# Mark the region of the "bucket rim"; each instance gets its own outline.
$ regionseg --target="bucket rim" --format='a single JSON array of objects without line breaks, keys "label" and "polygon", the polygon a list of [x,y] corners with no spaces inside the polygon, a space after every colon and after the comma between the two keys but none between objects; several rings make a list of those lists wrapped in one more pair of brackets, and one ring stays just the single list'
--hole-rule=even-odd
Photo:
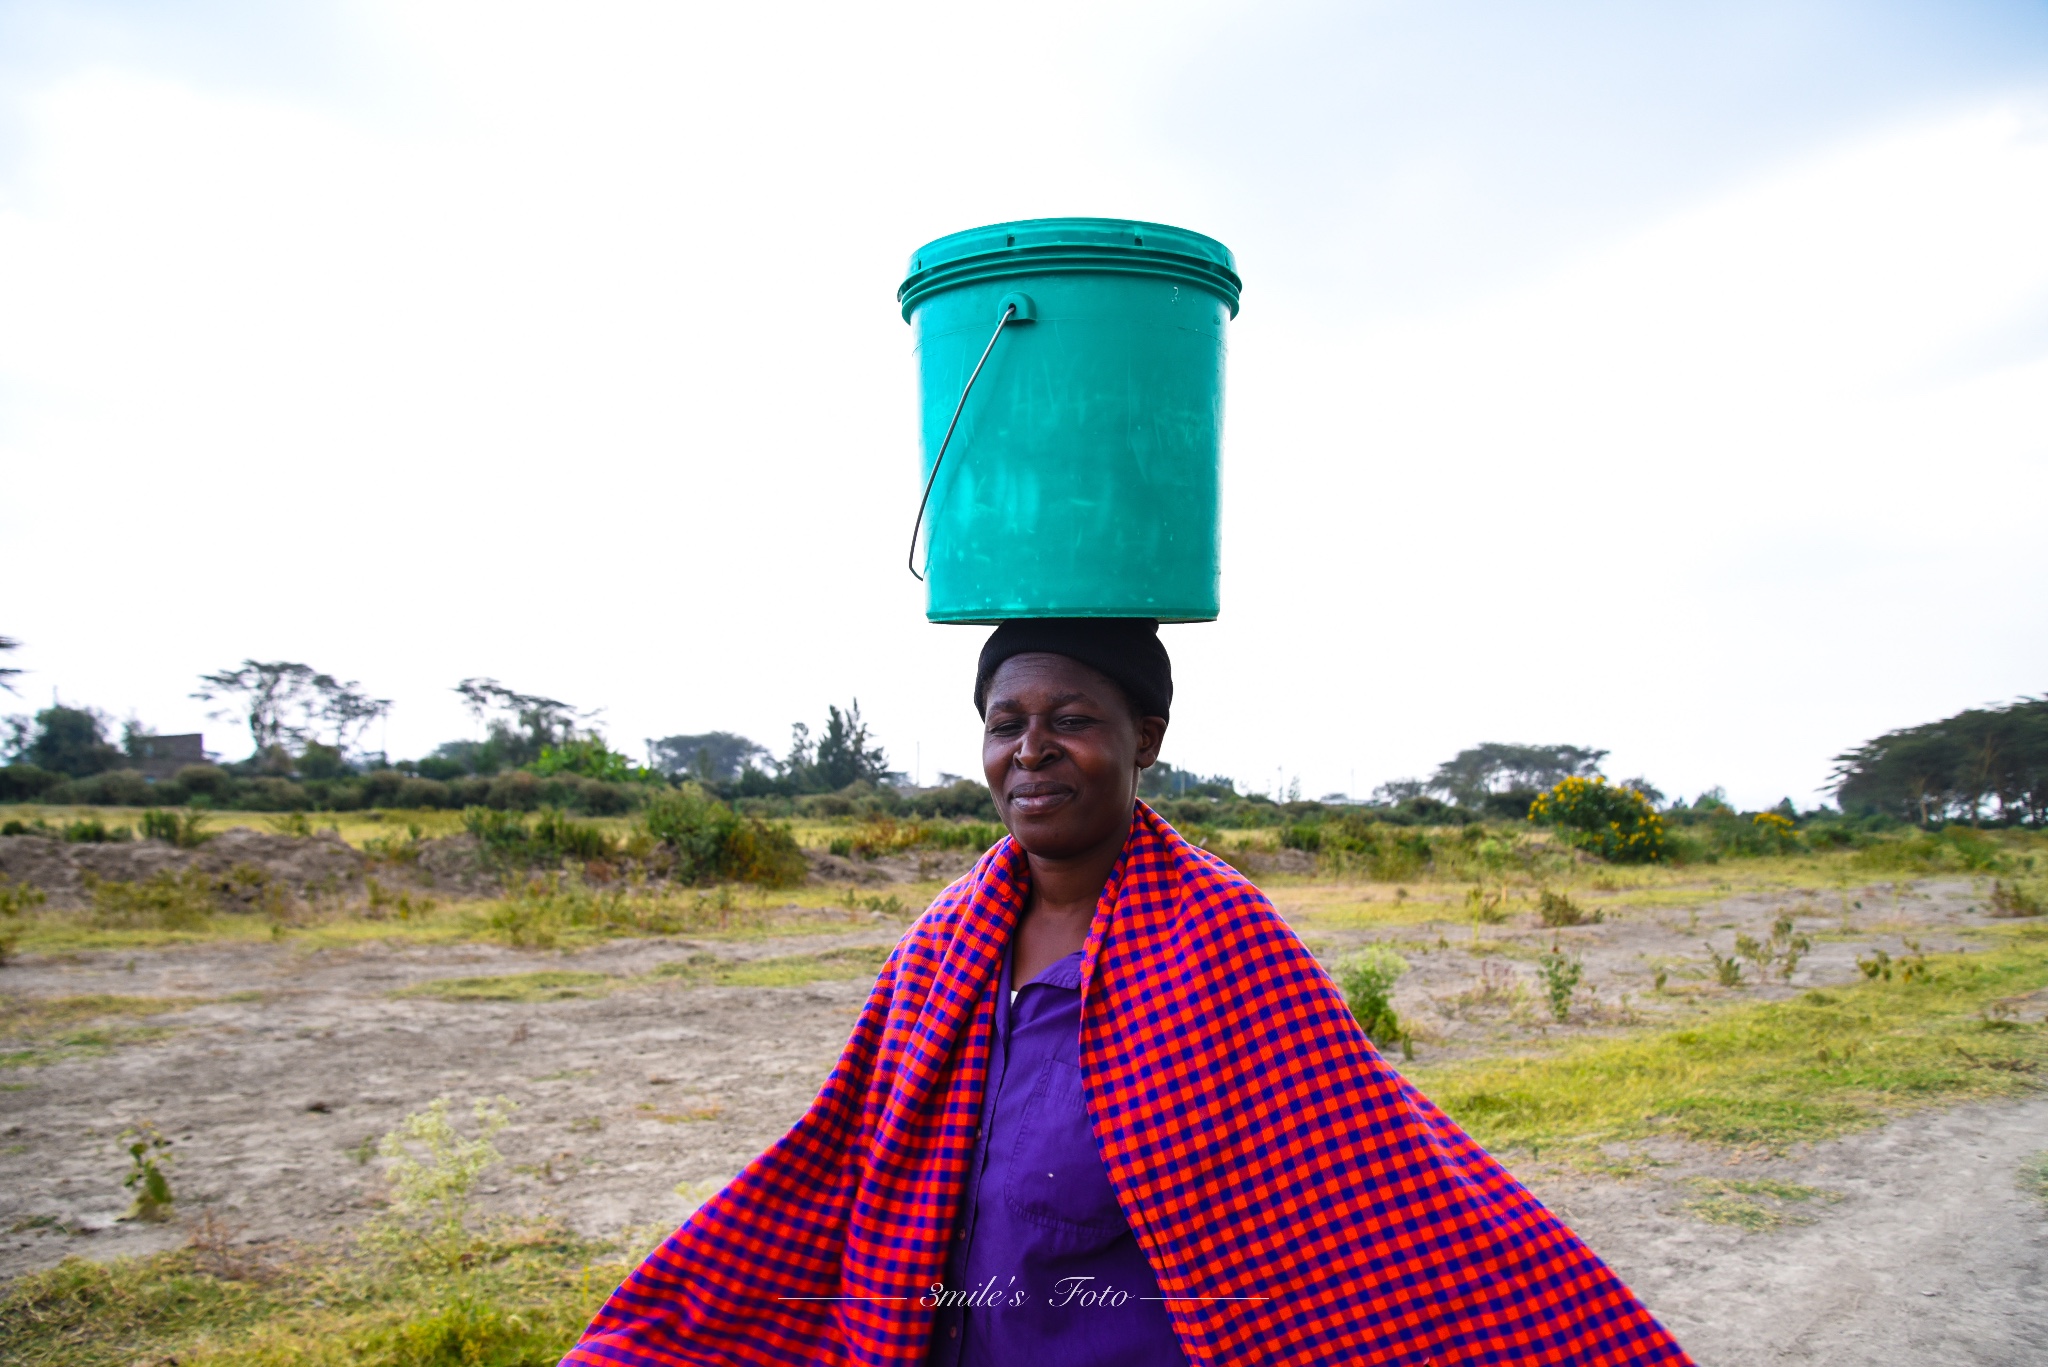
[{"label": "bucket rim", "polygon": [[1222,242],[1188,229],[1141,220],[1086,217],[1055,217],[996,223],[952,233],[928,242],[912,253],[897,296],[906,323],[917,305],[937,291],[991,279],[1058,271],[1100,271],[1168,276],[1212,291],[1225,303],[1233,319],[1237,315],[1242,287],[1233,253]]}]

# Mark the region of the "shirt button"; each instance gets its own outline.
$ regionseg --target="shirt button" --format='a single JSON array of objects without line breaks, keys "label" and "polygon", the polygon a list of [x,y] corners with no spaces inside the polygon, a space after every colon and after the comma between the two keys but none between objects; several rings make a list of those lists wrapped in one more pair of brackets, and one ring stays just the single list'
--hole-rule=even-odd
[{"label": "shirt button", "polygon": [[949,1336],[957,1338],[959,1331],[959,1327],[956,1323],[949,1331]]}]

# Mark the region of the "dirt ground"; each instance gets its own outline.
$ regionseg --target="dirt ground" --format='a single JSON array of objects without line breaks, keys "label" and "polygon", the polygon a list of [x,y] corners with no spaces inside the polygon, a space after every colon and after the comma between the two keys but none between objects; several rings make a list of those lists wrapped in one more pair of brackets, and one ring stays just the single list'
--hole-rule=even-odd
[{"label": "dirt ground", "polygon": [[[584,1232],[656,1237],[695,1204],[677,1188],[723,1181],[783,1133],[811,1101],[867,991],[859,975],[789,987],[712,986],[660,975],[663,964],[737,963],[894,943],[900,924],[752,940],[643,939],[561,954],[474,944],[310,949],[285,941],[27,957],[0,970],[0,989],[17,1002],[96,994],[160,999],[173,1010],[108,1017],[99,1036],[0,1079],[0,1277],[50,1265],[71,1252],[101,1258],[179,1245],[203,1213],[228,1221],[244,1241],[316,1238],[363,1220],[382,1197],[375,1140],[433,1097],[504,1097],[518,1105],[498,1142],[508,1162],[485,1179],[484,1205],[507,1212],[552,1212]],[[1669,1143],[1645,1176],[1611,1181],[1531,1165],[1521,1175],[1572,1222],[1706,1364],[2048,1362],[2048,1208],[2019,1189],[2019,1173],[2048,1143],[2048,1097],[1911,1115],[1879,1129],[1769,1157]],[[1601,924],[1551,931],[1520,914],[1479,931],[1424,906],[1399,927],[1367,926],[1345,891],[1279,886],[1275,900],[1326,955],[1372,939],[1395,943],[1413,965],[1396,998],[1429,1060],[1501,1047],[1558,1028],[1533,1007],[1534,957],[1556,940],[1585,959],[1589,988],[1571,1029],[1600,1031],[1701,1009],[1730,995],[1707,979],[1704,939],[1728,952],[1736,928],[1759,934],[1788,908],[1817,941],[1790,981],[1742,990],[1752,1000],[1850,980],[1870,947],[1956,949],[1955,929],[1982,918],[1978,888],[1955,880],[1826,893],[1733,895],[1689,908],[1620,911]],[[123,1222],[121,1130],[146,1118],[173,1138],[178,1218],[160,1227]],[[554,971],[605,976],[565,982],[555,1000],[448,1000],[397,993],[439,980]],[[1812,1194],[1796,1203],[1733,1201],[1734,1224],[1701,1215],[1734,1182],[1791,1184]]]}]

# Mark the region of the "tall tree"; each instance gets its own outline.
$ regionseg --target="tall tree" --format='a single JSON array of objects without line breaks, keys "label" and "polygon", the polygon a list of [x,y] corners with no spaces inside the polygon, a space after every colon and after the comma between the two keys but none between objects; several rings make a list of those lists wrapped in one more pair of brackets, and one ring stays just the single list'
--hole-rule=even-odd
[{"label": "tall tree", "polygon": [[646,740],[650,766],[670,778],[694,777],[701,780],[730,781],[738,778],[744,769],[769,760],[770,752],[756,742],[733,733],[716,731],[702,734],[672,736]]},{"label": "tall tree", "polygon": [[[0,666],[0,687],[11,693],[20,694],[11,681],[25,672],[19,667]],[[0,653],[9,652],[19,648],[20,642],[13,638],[0,636]]]},{"label": "tall tree", "polygon": [[1596,775],[1608,751],[1568,745],[1529,745],[1486,743],[1463,751],[1439,766],[1426,787],[1465,807],[1483,807],[1490,796],[1539,792],[1568,777]]},{"label": "tall tree", "polygon": [[462,680],[455,689],[474,718],[486,726],[487,738],[476,756],[479,767],[516,767],[536,761],[545,748],[559,748],[587,734],[580,727],[598,714],[580,711],[562,700],[520,693],[489,678],[475,677]]},{"label": "tall tree", "polygon": [[818,741],[815,766],[818,783],[827,790],[835,790],[857,781],[884,782],[890,777],[883,747],[870,744],[872,738],[864,722],[856,698],[844,714],[834,706],[828,706],[828,718],[825,731]]},{"label": "tall tree", "polygon": [[2048,824],[2048,698],[2023,698],[2008,705],[1965,710],[1949,718],[1889,732],[1836,757],[1832,780],[1837,799],[1845,812],[1879,812],[1924,825],[1949,820]]},{"label": "tall tree", "polygon": [[388,713],[392,702],[367,696],[356,681],[340,681],[303,663],[282,661],[261,662],[246,659],[240,666],[200,677],[202,687],[191,696],[202,701],[233,700],[234,706],[209,714],[224,718],[240,714],[248,727],[256,755],[278,747],[298,751],[327,733],[335,749],[348,752],[369,724]]},{"label": "tall tree", "polygon": [[55,706],[36,713],[34,730],[21,757],[36,767],[74,777],[83,777],[120,767],[124,756],[120,748],[109,741],[107,734],[108,719],[95,709]]},{"label": "tall tree", "polygon": [[856,699],[845,712],[828,705],[828,717],[823,733],[813,742],[808,725],[793,724],[790,754],[779,764],[781,784],[788,790],[803,793],[835,791],[857,781],[888,782],[892,777],[883,748],[873,744]]}]

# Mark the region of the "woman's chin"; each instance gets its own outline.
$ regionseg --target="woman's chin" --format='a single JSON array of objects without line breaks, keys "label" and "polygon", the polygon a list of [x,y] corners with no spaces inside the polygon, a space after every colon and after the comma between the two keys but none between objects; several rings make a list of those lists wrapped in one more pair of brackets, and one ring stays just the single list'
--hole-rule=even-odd
[{"label": "woman's chin", "polygon": [[1058,811],[1037,819],[1012,812],[1007,826],[1016,843],[1028,854],[1039,858],[1056,860],[1079,857],[1097,851],[1103,842],[1103,833],[1076,819],[1072,807],[1063,807]]}]

